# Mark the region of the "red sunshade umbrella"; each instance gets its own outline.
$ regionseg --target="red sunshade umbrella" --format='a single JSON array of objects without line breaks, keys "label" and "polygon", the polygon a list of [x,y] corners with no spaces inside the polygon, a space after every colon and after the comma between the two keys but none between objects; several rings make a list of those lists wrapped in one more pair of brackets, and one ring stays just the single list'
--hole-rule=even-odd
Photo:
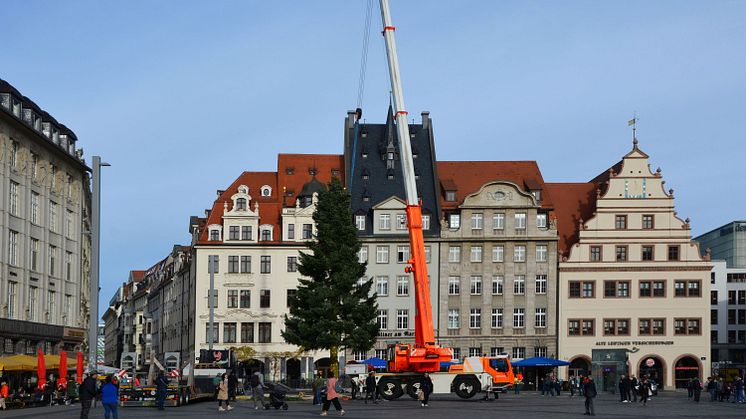
[{"label": "red sunshade umbrella", "polygon": [[37,354],[37,364],[38,386],[39,389],[43,389],[46,382],[46,369],[44,355],[40,347]]},{"label": "red sunshade umbrella", "polygon": [[67,370],[68,372],[67,363],[67,352],[63,350],[60,354],[59,375],[57,382],[57,387],[62,386],[63,388],[67,388]]},{"label": "red sunshade umbrella", "polygon": [[83,356],[82,352],[78,351],[77,354],[77,367],[76,365],[77,373],[76,380],[78,384],[81,384],[83,380]]}]

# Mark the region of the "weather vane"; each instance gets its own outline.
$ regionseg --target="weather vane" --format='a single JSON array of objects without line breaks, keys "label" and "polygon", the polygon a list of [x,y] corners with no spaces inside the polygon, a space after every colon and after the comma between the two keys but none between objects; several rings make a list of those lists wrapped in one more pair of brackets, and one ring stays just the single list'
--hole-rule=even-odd
[{"label": "weather vane", "polygon": [[636,134],[636,124],[638,120],[637,115],[636,117],[636,112],[633,113],[633,117],[632,119],[628,121],[628,126],[632,126],[633,138],[633,142],[637,143]]}]

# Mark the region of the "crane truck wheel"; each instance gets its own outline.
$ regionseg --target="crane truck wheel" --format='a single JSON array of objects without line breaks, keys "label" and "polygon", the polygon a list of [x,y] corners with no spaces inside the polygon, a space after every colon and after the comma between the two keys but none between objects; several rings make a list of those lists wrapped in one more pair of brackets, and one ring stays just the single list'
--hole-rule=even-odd
[{"label": "crane truck wheel", "polygon": [[455,379],[453,383],[454,391],[456,395],[463,399],[468,399],[474,396],[478,392],[480,388],[480,384],[476,377],[470,375],[468,376],[459,376]]},{"label": "crane truck wheel", "polygon": [[387,377],[384,377],[379,380],[378,387],[378,391],[382,398],[389,400],[394,400],[402,396],[403,392],[400,381],[396,379]]},{"label": "crane truck wheel", "polygon": [[417,392],[418,392],[422,385],[420,380],[416,380],[409,382],[407,386],[407,393],[412,399],[417,400],[418,400],[418,396]]}]

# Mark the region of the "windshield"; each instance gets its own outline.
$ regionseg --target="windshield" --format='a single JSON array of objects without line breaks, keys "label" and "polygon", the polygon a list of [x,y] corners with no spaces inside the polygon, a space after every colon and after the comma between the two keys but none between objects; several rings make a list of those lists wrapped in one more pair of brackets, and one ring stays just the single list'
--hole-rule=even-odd
[{"label": "windshield", "polygon": [[507,359],[505,358],[497,358],[495,359],[490,359],[490,367],[499,372],[508,372],[509,368],[508,366]]}]

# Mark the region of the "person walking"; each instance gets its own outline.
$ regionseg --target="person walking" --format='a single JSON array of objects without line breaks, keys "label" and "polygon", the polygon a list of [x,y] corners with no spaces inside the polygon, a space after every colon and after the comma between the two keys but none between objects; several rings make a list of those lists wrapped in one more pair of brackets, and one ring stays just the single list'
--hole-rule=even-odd
[{"label": "person walking", "polygon": [[236,391],[238,383],[238,380],[235,373],[235,370],[231,370],[231,371],[228,377],[228,392],[229,400],[231,401],[235,401],[236,399]]},{"label": "person walking", "polygon": [[251,376],[250,383],[252,391],[252,397],[254,405],[254,409],[257,410],[261,407],[264,407],[263,401],[264,391],[261,374],[258,370]]},{"label": "person walking", "polygon": [[165,400],[167,394],[168,380],[165,376],[164,372],[160,371],[155,381],[156,389],[156,407],[160,410],[164,410],[164,406]]},{"label": "person walking", "polygon": [[631,402],[637,403],[638,399],[639,387],[640,382],[635,375],[632,375],[629,381],[628,392],[627,399]]},{"label": "person walking", "polygon": [[376,390],[376,383],[375,376],[372,370],[368,375],[365,380],[365,387],[366,391],[365,402],[366,405],[369,398],[370,398],[374,404],[377,404],[376,395],[377,391]]},{"label": "person walking", "polygon": [[339,401],[339,396],[338,391],[341,391],[341,389],[338,390],[338,383],[337,378],[334,377],[334,371],[329,371],[328,376],[329,377],[326,384],[326,399],[324,400],[322,409],[321,416],[327,416],[330,405],[334,403],[335,410],[338,411],[340,416],[346,415],[344,410],[343,410]]},{"label": "person walking", "polygon": [[648,379],[644,378],[643,380],[639,382],[639,394],[640,398],[639,402],[641,402],[645,406],[651,394],[652,394],[651,385]]},{"label": "person walking", "polygon": [[717,382],[715,378],[716,377],[708,377],[707,384],[707,390],[710,396],[710,402],[715,402],[717,399]]},{"label": "person walking", "polygon": [[6,404],[6,398],[8,397],[9,393],[9,388],[6,382],[2,380],[2,384],[0,386],[0,409],[1,407],[3,411],[7,409]]},{"label": "person walking", "polygon": [[104,408],[104,415],[105,419],[118,419],[119,391],[117,384],[113,381],[112,376],[107,376],[101,391],[102,393],[102,404]]},{"label": "person walking", "polygon": [[687,386],[686,387],[687,389],[688,399],[692,399],[694,394],[693,379],[690,378],[687,382]]},{"label": "person walking", "polygon": [[618,389],[620,397],[620,402],[624,403],[628,402],[627,398],[627,392],[626,390],[627,384],[625,375],[621,374],[618,384]]},{"label": "person walking", "polygon": [[[221,381],[218,385],[218,393],[217,397],[218,403],[218,411],[229,411],[234,408],[230,405],[228,394],[228,373],[223,373],[221,377]],[[222,404],[224,401],[227,407],[223,409]]]},{"label": "person walking", "polygon": [[79,390],[79,396],[81,403],[81,412],[80,419],[88,419],[90,408],[91,410],[92,401],[96,398],[98,393],[97,384],[97,371],[91,371],[82,383]]},{"label": "person walking", "polygon": [[433,383],[430,377],[428,372],[425,372],[422,380],[420,390],[423,392],[422,407],[428,407],[429,398],[433,390]]},{"label": "person walking", "polygon": [[519,395],[520,393],[521,377],[520,379],[521,374],[520,373],[514,376],[514,393],[515,395]]},{"label": "person walking", "polygon": [[576,381],[576,377],[573,375],[571,375],[568,382],[569,385],[570,395],[569,397],[574,397],[575,393]]},{"label": "person walking", "polygon": [[323,386],[323,381],[320,374],[316,374],[312,382],[313,398],[313,405],[322,404],[321,395],[321,390]]},{"label": "person walking", "polygon": [[698,378],[694,378],[692,381],[693,393],[695,403],[699,403],[700,399],[701,389],[702,391],[702,386]]},{"label": "person walking", "polygon": [[597,392],[595,384],[592,377],[589,376],[585,378],[583,386],[583,391],[585,398],[585,411],[584,415],[595,416],[594,401],[593,399],[597,396]]},{"label": "person walking", "polygon": [[732,391],[734,395],[734,399],[733,403],[744,403],[744,382],[742,378],[738,377],[735,381],[732,386]]}]

